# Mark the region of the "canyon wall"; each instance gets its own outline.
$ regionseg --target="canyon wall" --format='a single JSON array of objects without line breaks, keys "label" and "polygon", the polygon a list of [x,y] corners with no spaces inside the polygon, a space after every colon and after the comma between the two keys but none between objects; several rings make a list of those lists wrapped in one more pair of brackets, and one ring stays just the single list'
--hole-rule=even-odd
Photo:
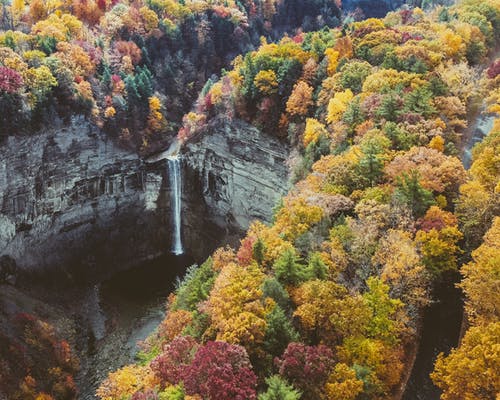
[{"label": "canyon wall", "polygon": [[[240,120],[228,120],[223,117],[215,119],[198,135],[184,146],[183,153],[185,176],[185,193],[192,196],[186,199],[185,223],[189,231],[195,231],[197,222],[205,216],[220,229],[219,235],[231,236],[231,232],[241,232],[247,229],[252,220],[271,221],[273,208],[289,188],[287,160],[288,156],[288,147],[284,142],[263,133],[254,127]],[[190,242],[187,237],[187,247],[196,247],[196,242]],[[197,209],[197,203],[201,202],[204,209]],[[192,239],[198,239],[194,235]]]},{"label": "canyon wall", "polygon": [[[75,118],[70,125],[30,136],[12,136],[0,148],[0,255],[16,262],[19,272],[39,278],[51,277],[50,271],[71,279],[99,277],[170,251],[171,232],[170,191],[166,159],[146,163],[135,153],[119,146],[98,129],[82,118]],[[272,207],[287,188],[286,148],[282,143],[241,122],[235,121],[229,123],[218,120],[208,126],[199,139],[188,144],[183,153],[183,237],[186,250],[200,261],[229,235],[242,232],[253,218],[270,220]]]}]

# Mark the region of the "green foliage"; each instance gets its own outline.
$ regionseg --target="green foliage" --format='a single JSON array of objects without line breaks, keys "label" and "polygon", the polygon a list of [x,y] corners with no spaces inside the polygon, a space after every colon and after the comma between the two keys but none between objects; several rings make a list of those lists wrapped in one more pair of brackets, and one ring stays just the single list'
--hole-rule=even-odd
[{"label": "green foliage", "polygon": [[264,341],[264,349],[273,356],[277,356],[281,355],[290,342],[297,342],[300,338],[296,330],[294,329],[290,320],[286,315],[282,308],[278,305],[276,305],[266,318],[266,329]]},{"label": "green foliage", "polygon": [[263,298],[268,297],[272,299],[284,310],[289,310],[291,305],[289,294],[283,286],[275,277],[269,278],[264,281],[262,286]]},{"label": "green foliage", "polygon": [[356,168],[356,172],[358,175],[358,180],[363,187],[368,186],[373,186],[381,180],[383,174],[384,162],[386,155],[391,143],[383,134],[366,134],[362,141],[360,146],[363,154]]},{"label": "green foliage", "polygon": [[431,116],[436,113],[436,110],[432,103],[433,94],[428,87],[420,87],[415,89],[407,95],[405,97],[405,106],[404,110],[407,112],[414,113],[421,115],[426,118]]},{"label": "green foliage", "polygon": [[352,61],[343,65],[340,71],[340,83],[344,89],[351,89],[355,93],[360,93],[363,83],[367,76],[371,74],[372,66],[368,62],[358,61]]},{"label": "green foliage", "polygon": [[375,115],[379,118],[384,119],[387,121],[395,122],[401,113],[402,99],[398,95],[393,92],[392,93],[383,96],[382,101],[379,108],[376,110]]},{"label": "green foliage", "polygon": [[181,385],[177,385],[175,386],[171,386],[166,389],[158,394],[158,400],[184,400],[185,398],[185,394],[184,389]]},{"label": "green foliage", "polygon": [[316,252],[310,254],[308,262],[307,271],[308,279],[326,279],[328,273],[328,269],[322,258],[320,254]]},{"label": "green foliage", "polygon": [[371,312],[371,317],[368,322],[367,329],[367,336],[371,338],[382,340],[390,344],[395,344],[398,340],[398,327],[395,320],[395,313],[404,305],[401,301],[396,299],[392,299],[389,295],[389,286],[385,284],[377,277],[370,277],[367,281],[368,290],[363,297]]},{"label": "green foliage", "polygon": [[409,174],[403,173],[402,177],[398,177],[396,188],[393,196],[396,202],[406,205],[412,212],[414,217],[417,218],[423,216],[429,207],[435,203],[435,202],[432,192],[422,187],[419,180],[419,175],[417,171],[413,171]]},{"label": "green foliage", "polygon": [[266,383],[268,387],[267,391],[259,395],[258,400],[299,400],[301,397],[301,393],[294,389],[292,385],[288,384],[283,378],[278,375],[274,375],[266,379]]},{"label": "green foliage", "polygon": [[199,267],[195,265],[189,267],[183,280],[178,285],[176,298],[173,309],[183,309],[189,311],[196,311],[198,303],[207,299],[209,293],[215,281],[216,275],[212,268],[212,259],[210,258]]},{"label": "green foliage", "polygon": [[255,243],[252,250],[253,258],[259,265],[263,265],[265,249],[265,244],[262,240],[261,238],[258,238]]},{"label": "green foliage", "polygon": [[398,150],[409,150],[412,146],[417,145],[418,138],[406,131],[404,128],[393,122],[387,122],[384,126],[384,133],[392,142],[393,147]]},{"label": "green foliage", "polygon": [[279,282],[286,285],[296,285],[301,282],[308,278],[307,277],[304,265],[299,262],[299,258],[296,253],[294,249],[286,249],[280,256],[273,265],[273,270],[275,275]]}]

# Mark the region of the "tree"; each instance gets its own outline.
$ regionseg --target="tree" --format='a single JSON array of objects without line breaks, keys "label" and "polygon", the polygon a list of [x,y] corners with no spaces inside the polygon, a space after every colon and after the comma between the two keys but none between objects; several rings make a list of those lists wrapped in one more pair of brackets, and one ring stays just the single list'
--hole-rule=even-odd
[{"label": "tree", "polygon": [[301,397],[301,393],[296,390],[283,379],[279,375],[275,375],[270,377],[265,380],[268,387],[267,391],[259,395],[258,400],[299,400]]},{"label": "tree", "polygon": [[285,285],[296,285],[307,278],[305,269],[305,265],[299,263],[299,258],[296,253],[294,249],[286,249],[273,265],[273,270],[277,280]]},{"label": "tree", "polygon": [[496,399],[500,390],[500,378],[498,372],[500,368],[500,322],[493,322],[483,326],[472,327],[467,331],[458,348],[452,351],[446,358],[443,353],[439,354],[431,377],[435,384],[442,390],[441,399],[446,400],[477,400]]},{"label": "tree", "polygon": [[197,394],[206,399],[228,400],[241,399],[256,400],[256,390],[257,378],[252,369],[246,350],[240,346],[218,341],[210,341],[198,349],[190,366],[186,368],[183,374],[183,380],[187,393],[193,395]]},{"label": "tree", "polygon": [[182,334],[183,330],[192,322],[193,316],[191,312],[184,310],[180,309],[178,310],[173,310],[167,311],[167,314],[165,318],[162,322],[159,327],[159,332],[160,339],[170,342],[176,337]]},{"label": "tree", "polygon": [[340,361],[348,365],[352,365],[356,372],[357,378],[363,381],[363,394],[368,398],[388,398],[390,392],[394,386],[400,382],[401,374],[403,370],[403,365],[402,361],[403,353],[400,348],[389,345],[380,340],[362,337],[353,337],[346,339],[341,347],[338,348]]},{"label": "tree", "polygon": [[175,385],[184,380],[187,367],[190,366],[194,358],[195,353],[199,347],[198,343],[191,336],[178,336],[168,343],[160,354],[151,362],[151,368],[162,384],[164,386],[171,384]]},{"label": "tree", "polygon": [[344,90],[349,89],[354,93],[358,93],[361,91],[364,80],[371,74],[372,67],[369,63],[365,61],[361,61],[353,60],[343,65],[340,71],[340,82]]},{"label": "tree", "polygon": [[284,310],[289,311],[291,304],[290,298],[288,293],[281,283],[277,279],[273,277],[267,279],[263,282],[262,287],[263,298],[269,298],[271,299]]},{"label": "tree", "polygon": [[161,102],[157,96],[153,96],[148,99],[149,107],[149,113],[147,121],[147,125],[148,129],[152,132],[157,132],[164,128],[166,123],[165,119],[161,111]]},{"label": "tree", "polygon": [[356,169],[358,181],[364,186],[368,185],[373,186],[381,179],[383,172],[385,158],[390,146],[390,141],[382,134],[376,131],[366,133],[362,139],[360,145],[363,155],[360,159]]},{"label": "tree", "polygon": [[343,363],[338,363],[328,378],[328,380],[325,386],[325,392],[328,400],[355,400],[358,394],[360,394],[363,390],[363,382],[357,378],[356,371],[349,367]]},{"label": "tree", "polygon": [[132,395],[136,392],[146,388],[153,387],[156,383],[156,379],[152,371],[149,366],[127,365],[117,371],[110,373],[105,381],[102,382],[96,393],[103,400],[109,400],[126,398]]},{"label": "tree", "polygon": [[406,95],[404,99],[405,107],[405,111],[418,114],[426,118],[431,116],[437,112],[432,102],[433,94],[427,87],[423,86],[415,89],[407,95]]},{"label": "tree", "polygon": [[380,106],[375,112],[375,114],[377,117],[385,119],[386,121],[390,121],[395,122],[401,113],[403,104],[403,100],[399,96],[392,92],[389,94],[383,96]]},{"label": "tree", "polygon": [[212,291],[204,307],[211,318],[211,324],[210,328],[216,335],[218,340],[223,340],[230,343],[246,345],[249,350],[255,350],[265,337],[267,308],[261,303],[262,293],[261,287],[265,276],[256,263],[244,268],[234,264],[230,264],[222,269],[214,284]]},{"label": "tree", "polygon": [[276,73],[272,70],[260,70],[256,75],[253,82],[256,88],[264,95],[271,95],[277,92],[278,87],[278,83]]},{"label": "tree", "polygon": [[293,90],[290,96],[287,101],[286,106],[286,110],[290,115],[299,117],[307,115],[310,108],[313,104],[312,96],[313,92],[313,87],[304,82],[305,81],[300,81],[294,85]]},{"label": "tree", "polygon": [[3,92],[10,94],[14,93],[22,87],[23,83],[23,79],[19,73],[9,68],[0,65],[0,93]]},{"label": "tree", "polygon": [[264,341],[264,349],[273,356],[278,356],[282,354],[284,350],[290,342],[297,342],[301,338],[293,327],[289,318],[285,314],[282,308],[278,305],[276,305],[266,318],[266,329]]},{"label": "tree", "polygon": [[308,204],[305,198],[285,198],[284,204],[285,206],[279,210],[276,216],[274,227],[285,239],[292,241],[307,231],[321,220],[323,216],[323,212],[321,208],[317,206]]},{"label": "tree", "polygon": [[413,171],[409,174],[403,173],[403,175],[397,179],[397,185],[393,196],[396,202],[406,205],[412,212],[414,217],[422,216],[431,205],[434,204],[434,198],[431,191],[424,189],[420,183],[419,179],[419,175],[417,171]]},{"label": "tree", "polygon": [[381,265],[381,279],[390,286],[390,291],[391,297],[400,299],[404,302],[406,309],[412,320],[417,318],[422,307],[429,303],[429,291],[430,277],[424,266],[418,253],[415,245],[409,232],[398,230],[390,230],[380,242],[379,246],[376,253],[373,258],[373,262]]},{"label": "tree", "polygon": [[315,143],[319,140],[320,136],[327,136],[327,132],[324,125],[316,119],[312,118],[306,118],[306,124],[303,137],[303,144],[306,148],[310,143]]},{"label": "tree", "polygon": [[198,303],[207,299],[210,291],[214,283],[216,275],[212,267],[212,260],[209,258],[199,267],[195,265],[189,267],[182,281],[178,285],[175,301],[172,308],[174,310],[181,309],[189,311],[193,311],[197,310]]},{"label": "tree", "polygon": [[379,277],[370,277],[366,282],[369,290],[363,294],[363,298],[369,308],[371,316],[368,321],[366,331],[366,336],[372,338],[381,340],[389,344],[394,344],[398,342],[398,338],[400,327],[396,319],[396,315],[403,305],[400,300],[389,297],[389,286],[383,283]]},{"label": "tree", "polygon": [[294,384],[303,394],[303,398],[310,399],[314,399],[321,398],[323,391],[324,385],[331,371],[334,364],[333,352],[328,347],[323,345],[315,346],[310,346],[300,343],[290,343],[281,357],[276,360],[280,375]]},{"label": "tree", "polygon": [[293,300],[298,305],[294,315],[298,318],[303,329],[312,340],[320,340],[324,343],[333,345],[341,343],[343,339],[349,336],[364,334],[370,311],[367,305],[361,296],[348,294],[347,289],[339,284],[330,281],[312,280],[302,284],[294,293]]},{"label": "tree", "polygon": [[37,68],[29,68],[26,72],[26,81],[27,85],[30,90],[30,100],[33,105],[37,105],[46,100],[47,96],[51,92],[52,88],[58,85],[58,83],[48,67],[44,65]]},{"label": "tree", "polygon": [[351,90],[349,88],[343,92],[339,92],[335,93],[334,97],[329,101],[327,109],[327,115],[326,119],[328,123],[331,123],[339,121],[346,110],[349,103],[353,98],[354,96]]},{"label": "tree", "polygon": [[483,244],[472,253],[473,261],[463,266],[461,271],[464,277],[459,286],[464,290],[466,296],[465,307],[469,322],[476,324],[483,324],[500,320],[500,312],[499,308],[500,300],[500,292],[498,289],[500,285],[500,217],[496,217],[493,222],[492,226],[488,231],[484,237]]},{"label": "tree", "polygon": [[422,255],[422,261],[432,275],[438,276],[447,271],[453,271],[457,269],[457,256],[461,251],[458,245],[459,240],[463,237],[457,226],[447,226],[439,230],[434,228],[427,232],[422,230],[418,231],[415,239],[418,247]]}]

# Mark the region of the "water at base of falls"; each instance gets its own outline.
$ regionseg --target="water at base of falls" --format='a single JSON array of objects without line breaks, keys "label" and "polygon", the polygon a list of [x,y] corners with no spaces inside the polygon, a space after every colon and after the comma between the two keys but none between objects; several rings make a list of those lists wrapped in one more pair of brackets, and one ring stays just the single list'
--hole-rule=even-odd
[{"label": "water at base of falls", "polygon": [[182,255],[184,252],[181,235],[181,203],[182,185],[180,164],[180,160],[179,156],[171,156],[167,158],[168,162],[168,171],[171,190],[172,217],[173,223],[173,241],[171,251],[174,255]]}]

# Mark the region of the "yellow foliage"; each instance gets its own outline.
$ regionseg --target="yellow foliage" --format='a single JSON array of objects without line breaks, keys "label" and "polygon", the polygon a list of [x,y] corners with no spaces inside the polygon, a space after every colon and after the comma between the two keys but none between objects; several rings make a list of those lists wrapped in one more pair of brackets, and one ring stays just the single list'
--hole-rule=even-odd
[{"label": "yellow foliage", "polygon": [[468,330],[461,342],[461,346],[451,352],[446,358],[441,352],[436,360],[435,369],[431,376],[435,384],[442,389],[441,400],[472,400],[497,399],[500,392],[500,376],[498,372],[500,368],[500,322],[496,321],[485,326],[474,327]]},{"label": "yellow foliage", "polygon": [[343,92],[339,92],[335,93],[334,97],[329,101],[327,109],[327,115],[326,119],[328,123],[332,123],[340,120],[343,114],[346,110],[349,103],[353,98],[354,96],[351,90],[348,89]]},{"label": "yellow foliage", "polygon": [[329,48],[325,50],[325,57],[327,58],[328,62],[327,69],[327,73],[329,76],[333,76],[336,72],[336,71],[338,64],[340,53],[339,51],[333,49],[333,48]]},{"label": "yellow foliage", "polygon": [[105,381],[101,384],[96,393],[100,398],[102,400],[120,400],[129,396],[142,389],[153,387],[158,383],[157,379],[149,366],[127,365],[117,371],[110,373]]},{"label": "yellow foliage", "polygon": [[89,82],[84,80],[83,80],[75,85],[79,95],[85,100],[93,102],[93,95],[91,86]]},{"label": "yellow foliage", "polygon": [[302,234],[309,230],[312,226],[320,221],[323,216],[323,212],[320,207],[308,205],[304,199],[299,197],[295,199],[285,198],[284,203],[284,207],[277,213],[274,228],[287,240],[292,241]]},{"label": "yellow foliage", "polygon": [[231,343],[244,345],[251,348],[263,341],[266,327],[265,317],[268,311],[261,302],[262,292],[260,288],[265,278],[265,274],[254,263],[244,268],[232,263],[223,267],[215,282],[212,290],[204,308],[211,317],[211,326],[210,330],[216,332],[217,340],[223,340]]},{"label": "yellow foliage", "polygon": [[324,124],[313,118],[306,118],[306,124],[304,133],[303,140],[304,147],[307,147],[311,143],[316,142],[321,135],[327,136],[327,132]]},{"label": "yellow foliage", "polygon": [[343,363],[337,363],[335,367],[332,373],[331,373],[325,386],[325,390],[328,400],[354,400],[357,396],[357,395],[363,391],[363,382],[356,377],[356,372]]},{"label": "yellow foliage", "polygon": [[151,96],[148,100],[149,104],[148,128],[151,132],[156,132],[162,129],[165,124],[165,119],[162,113],[160,112],[161,108],[161,102],[159,98],[155,96]]},{"label": "yellow foliage", "polygon": [[286,104],[286,111],[291,115],[303,116],[307,114],[310,108],[313,104],[312,96],[314,88],[302,80],[295,84],[292,92]]},{"label": "yellow foliage", "polygon": [[144,22],[144,27],[146,31],[150,31],[157,28],[158,26],[159,20],[157,14],[152,10],[145,6],[144,6],[139,9],[140,13]]},{"label": "yellow foliage", "polygon": [[417,74],[403,71],[399,71],[392,69],[382,69],[368,76],[363,84],[363,92],[379,93],[380,92],[387,88],[390,89],[398,85],[402,85],[405,87],[414,89],[423,85],[427,82]]},{"label": "yellow foliage", "polygon": [[111,118],[115,116],[116,112],[115,108],[111,106],[106,108],[104,114],[106,118]]},{"label": "yellow foliage", "polygon": [[429,143],[428,147],[436,150],[440,152],[444,152],[444,144],[445,142],[441,135],[440,137],[439,135],[434,137],[433,137]]},{"label": "yellow foliage", "polygon": [[270,70],[262,70],[257,73],[254,79],[254,83],[261,93],[265,95],[270,95],[276,93],[278,86],[277,77],[274,71]]},{"label": "yellow foliage", "polygon": [[484,324],[500,320],[500,310],[497,308],[500,303],[500,217],[496,217],[491,228],[485,235],[483,244],[472,253],[473,261],[462,267],[462,272],[464,278],[460,286],[464,291],[466,295],[465,309],[468,315],[469,321],[475,324]]},{"label": "yellow foliage", "polygon": [[259,238],[265,244],[263,265],[270,267],[276,260],[279,256],[289,249],[293,249],[293,245],[282,237],[275,226],[269,227],[260,222],[256,221],[249,228],[247,236]]}]

